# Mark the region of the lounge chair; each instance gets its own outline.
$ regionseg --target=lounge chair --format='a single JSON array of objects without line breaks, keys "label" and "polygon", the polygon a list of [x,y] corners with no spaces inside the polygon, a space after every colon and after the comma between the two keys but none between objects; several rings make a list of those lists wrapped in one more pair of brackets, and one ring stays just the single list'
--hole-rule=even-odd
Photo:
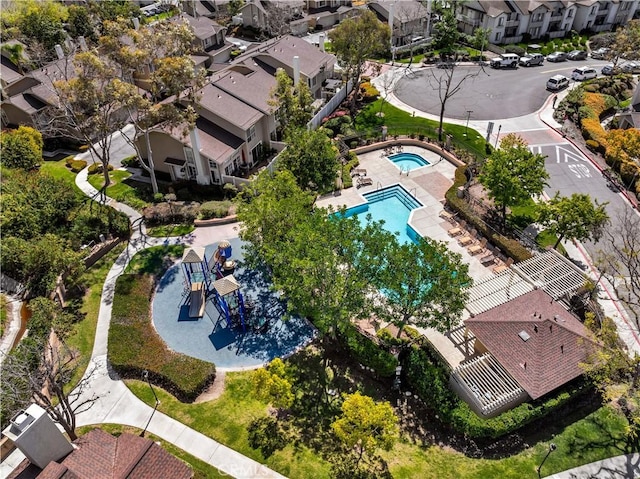
[{"label": "lounge chair", "polygon": [[371,178],[367,177],[358,177],[357,182],[357,188],[361,188],[360,187],[373,185],[373,181]]},{"label": "lounge chair", "polygon": [[441,210],[441,211],[439,214],[440,217],[446,220],[451,223],[452,221],[453,223],[455,215],[445,210]]},{"label": "lounge chair", "polygon": [[498,264],[495,268],[494,266],[493,270],[492,270],[494,274],[498,274],[503,272],[507,270],[513,263],[513,259],[509,257],[505,263]]},{"label": "lounge chair", "polygon": [[480,260],[481,264],[487,266],[496,262],[496,258],[493,253],[489,253],[479,258],[481,259]]},{"label": "lounge chair", "polygon": [[458,242],[460,246],[467,246],[473,242],[474,238],[469,234],[466,235],[458,239]]},{"label": "lounge chair", "polygon": [[367,172],[367,170],[363,168],[355,168],[350,172],[351,177],[360,176],[366,176]]},{"label": "lounge chair", "polygon": [[485,247],[487,242],[487,238],[483,238],[480,242],[472,245],[467,248],[469,254],[474,255],[479,254],[485,251]]}]

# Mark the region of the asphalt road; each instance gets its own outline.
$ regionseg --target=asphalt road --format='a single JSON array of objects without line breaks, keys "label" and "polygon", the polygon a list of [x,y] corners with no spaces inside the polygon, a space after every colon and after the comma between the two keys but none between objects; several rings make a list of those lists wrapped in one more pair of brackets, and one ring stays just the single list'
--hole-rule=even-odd
[{"label": "asphalt road", "polygon": [[[588,59],[583,61],[568,61],[557,63],[546,62],[540,66],[496,70],[489,67],[471,66],[457,66],[454,72],[452,88],[467,74],[478,74],[473,78],[469,78],[462,84],[462,88],[446,102],[445,117],[465,120],[469,116],[471,120],[493,120],[519,117],[537,111],[552,92],[546,91],[546,82],[552,75],[561,74],[569,78],[573,69],[582,66],[594,66],[599,73],[607,61]],[[446,72],[435,67],[426,67],[409,76],[404,76],[396,83],[395,94],[398,99],[422,111],[438,115],[441,107],[438,89],[438,81]]]}]

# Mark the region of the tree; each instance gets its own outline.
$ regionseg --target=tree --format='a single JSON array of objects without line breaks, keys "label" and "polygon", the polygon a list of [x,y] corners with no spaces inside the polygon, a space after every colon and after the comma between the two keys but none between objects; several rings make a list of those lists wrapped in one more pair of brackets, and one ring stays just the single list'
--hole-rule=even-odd
[{"label": "tree", "polygon": [[98,28],[102,29],[106,21],[116,21],[119,19],[126,21],[133,17],[141,17],[140,7],[136,2],[132,2],[128,0],[111,0],[107,1],[95,0],[89,0],[89,12],[97,18],[97,22]]},{"label": "tree", "polygon": [[258,397],[271,403],[278,409],[289,409],[293,403],[294,397],[292,390],[292,384],[287,374],[284,362],[280,358],[276,358],[269,363],[267,367],[258,369],[254,374],[253,381]]},{"label": "tree", "polygon": [[479,76],[484,70],[481,66],[475,71],[470,71],[467,67],[461,75],[456,75],[459,69],[456,63],[458,59],[456,55],[449,57],[445,62],[441,63],[437,69],[430,69],[427,73],[427,80],[432,89],[437,92],[440,103],[440,107],[438,137],[439,141],[443,142],[443,129],[444,117],[447,101],[454,96],[461,90],[464,83],[469,79]]},{"label": "tree", "polygon": [[606,203],[600,205],[596,199],[594,204],[588,194],[573,194],[569,197],[561,197],[557,192],[548,202],[540,203],[538,213],[538,222],[544,226],[553,234],[557,236],[557,240],[554,246],[556,249],[564,238],[571,240],[583,241],[588,240],[599,241],[605,228],[609,222],[609,217],[606,212]]},{"label": "tree", "polygon": [[28,44],[35,42],[42,44],[48,50],[52,50],[56,44],[62,44],[66,36],[63,25],[68,16],[67,8],[59,2],[52,0],[45,0],[41,1],[33,0],[22,0],[17,2],[13,2],[3,6],[3,20],[6,25],[16,25],[20,31],[27,39]]},{"label": "tree", "polygon": [[628,60],[640,60],[640,52],[638,49],[638,45],[640,45],[640,20],[636,19],[630,21],[623,27],[617,30],[612,44],[609,46],[610,50],[607,55],[607,59],[612,60],[615,66],[621,57]]},{"label": "tree", "polygon": [[353,394],[345,395],[345,399],[342,405],[342,414],[331,426],[334,432],[341,442],[350,450],[354,450],[357,458],[356,465],[360,462],[365,455],[373,456],[378,449],[390,450],[397,439],[398,433],[398,419],[391,406],[388,402],[376,402],[370,397],[361,395],[359,391]]},{"label": "tree", "polygon": [[42,136],[39,131],[27,126],[20,126],[15,130],[5,131],[0,138],[0,162],[5,166],[11,168],[20,168],[26,170],[30,170],[38,166],[42,162],[43,144]]},{"label": "tree", "polygon": [[612,287],[618,300],[624,305],[628,313],[632,316],[636,330],[640,330],[640,218],[629,209],[625,207],[617,215],[616,221],[612,223],[610,227],[604,230],[604,245],[596,260],[596,264],[598,268],[608,280]]},{"label": "tree", "polygon": [[[352,83],[353,90],[357,92],[364,64],[367,59],[382,55],[389,51],[390,39],[390,30],[388,25],[380,22],[372,11],[366,10],[356,17],[346,19],[328,33],[332,44],[333,51],[348,80]],[[352,94],[351,109],[355,113],[356,95]]]},{"label": "tree", "polygon": [[501,142],[500,148],[493,151],[482,167],[479,179],[480,183],[488,190],[489,197],[493,199],[501,214],[503,227],[506,225],[506,217],[507,207],[519,204],[535,195],[541,194],[549,176],[545,168],[545,156],[532,153],[527,147],[525,141],[515,135],[509,134]]},{"label": "tree", "polygon": [[318,191],[326,191],[334,188],[339,166],[338,151],[332,144],[331,140],[321,131],[298,128],[290,131],[285,139],[288,147],[279,155],[278,167],[287,169],[293,173],[299,186],[304,189],[310,189]]},{"label": "tree", "polygon": [[454,13],[452,9],[445,9],[439,8],[440,12],[440,20],[434,25],[433,32],[433,48],[442,52],[447,53],[454,51],[459,40],[460,34],[457,28],[457,21]]},{"label": "tree", "polygon": [[485,46],[489,43],[488,40],[492,30],[489,28],[485,28],[479,27],[474,30],[473,35],[473,45],[476,49],[480,50],[480,60],[482,60],[484,49],[485,51]]},{"label": "tree", "polygon": [[307,123],[312,119],[312,108],[313,98],[308,87],[305,82],[300,82],[295,87],[292,80],[283,69],[278,69],[276,73],[276,85],[272,91],[269,103],[275,109],[278,122],[278,129],[281,135],[286,133],[288,129],[306,128]]},{"label": "tree", "polygon": [[[193,51],[194,36],[188,25],[170,22],[162,22],[137,30],[132,28],[121,22],[105,22],[103,29],[105,33],[100,39],[100,44],[105,55],[105,61],[112,65],[113,70],[120,73],[122,80],[138,78],[148,91],[122,91],[123,95],[118,99],[126,113],[126,120],[134,126],[134,136],[129,136],[123,132],[123,138],[135,149],[142,166],[149,173],[153,192],[158,192],[153,155],[149,135],[151,128],[179,129],[184,137],[193,129],[198,116],[195,107],[201,89],[206,83],[205,70],[197,70],[190,55]],[[136,139],[144,136],[146,148],[142,149]],[[143,75],[141,66],[146,66],[152,72],[147,76]],[[146,155],[146,162],[142,159]]]},{"label": "tree", "polygon": [[88,7],[77,5],[72,5],[68,7],[68,27],[70,35],[75,38],[82,36],[89,40],[93,38],[95,34],[92,20]]},{"label": "tree", "polygon": [[[398,339],[407,324],[434,328],[442,332],[449,331],[458,321],[468,298],[467,288],[472,284],[472,280],[468,275],[468,265],[462,262],[460,255],[449,251],[445,243],[434,241],[423,237],[416,243],[399,244],[396,240],[387,247],[386,256],[390,260],[385,263],[379,286],[381,293],[381,305],[378,309],[379,317],[391,321],[398,326]],[[411,267],[398,267],[398,265],[411,265]]]},{"label": "tree", "polygon": [[2,377],[1,392],[3,421],[10,419],[10,415],[34,402],[46,410],[49,415],[63,427],[71,440],[77,439],[76,430],[76,418],[78,414],[89,409],[97,399],[95,395],[83,397],[89,388],[93,370],[89,371],[71,391],[65,390],[75,373],[78,366],[76,355],[69,350],[63,342],[56,346],[52,339],[46,340],[44,346],[28,339],[21,342],[18,348],[7,356],[2,366]]}]

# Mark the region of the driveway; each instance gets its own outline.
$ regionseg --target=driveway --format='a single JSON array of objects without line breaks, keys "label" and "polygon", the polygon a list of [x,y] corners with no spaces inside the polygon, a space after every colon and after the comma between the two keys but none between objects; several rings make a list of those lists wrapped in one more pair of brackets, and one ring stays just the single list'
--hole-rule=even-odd
[{"label": "driveway", "polygon": [[[496,70],[489,67],[481,67],[477,65],[457,66],[454,72],[452,88],[467,74],[477,74],[476,78],[469,78],[464,82],[460,91],[447,101],[445,114],[447,118],[466,120],[470,110],[470,120],[495,120],[519,117],[537,112],[552,93],[546,89],[546,82],[552,75],[561,74],[569,77],[574,68],[587,65],[594,66],[599,73],[606,61],[589,59],[584,61],[569,61],[557,63],[546,62],[540,66]],[[394,92],[397,98],[423,112],[438,115],[441,103],[439,99],[437,79],[443,75],[446,71],[430,66],[414,71],[415,75],[406,75],[398,80]]]}]

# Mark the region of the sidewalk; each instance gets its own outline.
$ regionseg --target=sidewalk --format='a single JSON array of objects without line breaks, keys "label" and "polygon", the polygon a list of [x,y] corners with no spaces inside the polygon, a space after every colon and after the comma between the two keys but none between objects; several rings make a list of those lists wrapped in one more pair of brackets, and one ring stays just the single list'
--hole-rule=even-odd
[{"label": "sidewalk", "polygon": [[597,478],[608,479],[635,479],[640,477],[640,454],[636,453],[634,454],[622,455],[589,464],[548,476],[544,479],[593,479]]},{"label": "sidewalk", "polygon": [[[108,333],[116,280],[122,274],[131,258],[139,251],[152,246],[185,243],[182,237],[168,238],[155,238],[147,237],[138,212],[109,198],[105,198],[108,204],[128,215],[133,223],[140,223],[140,227],[134,229],[127,248],[117,259],[108,274],[103,286],[99,315],[91,361],[85,374],[89,382],[89,387],[85,388],[82,398],[98,398],[89,409],[77,415],[77,426],[105,423],[124,424],[147,430],[233,477],[244,479],[257,478],[281,478],[285,477],[261,464],[223,445],[175,420],[143,403],[132,393],[109,366],[107,360]],[[76,176],[76,184],[87,195],[94,198],[100,193],[88,183],[87,176],[88,169],[86,168]],[[228,225],[222,225],[219,238],[223,238],[228,229]],[[207,231],[207,235],[212,235],[212,231]],[[217,228],[210,226],[207,230]]]}]

